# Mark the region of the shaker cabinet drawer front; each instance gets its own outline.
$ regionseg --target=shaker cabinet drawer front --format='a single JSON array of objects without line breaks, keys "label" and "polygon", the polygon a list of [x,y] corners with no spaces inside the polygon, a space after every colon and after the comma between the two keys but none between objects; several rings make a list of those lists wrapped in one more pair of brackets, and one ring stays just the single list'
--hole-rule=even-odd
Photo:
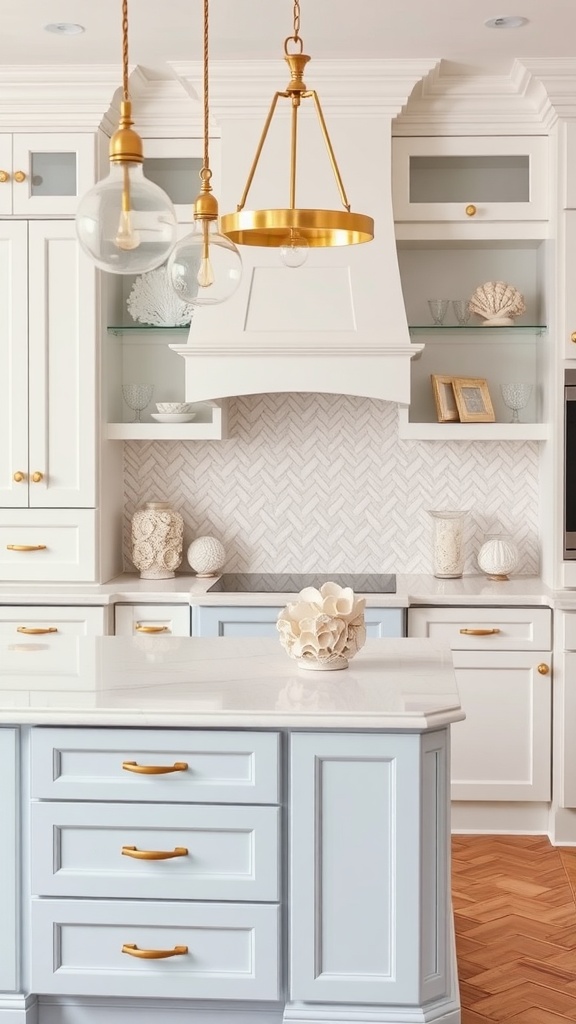
[{"label": "shaker cabinet drawer front", "polygon": [[32,582],[78,582],[95,580],[96,567],[95,538],[97,531],[95,511],[88,509],[21,509],[0,511],[0,580]]},{"label": "shaker cabinet drawer front", "polygon": [[0,607],[0,636],[22,641],[31,638],[45,643],[54,638],[64,636],[103,635],[105,631],[105,613],[103,608],[97,607],[29,606],[31,605]]},{"label": "shaker cabinet drawer front", "polygon": [[32,892],[39,896],[66,896],[204,900],[257,901],[277,902],[279,898],[279,808],[256,806],[149,806],[142,805],[33,802],[31,810],[31,842],[36,854],[32,866]]},{"label": "shaker cabinet drawer front", "polygon": [[38,727],[32,732],[32,796],[37,799],[185,803],[276,804],[279,797],[279,737],[277,733],[192,730],[85,729],[75,731]]},{"label": "shaker cabinet drawer front", "polygon": [[158,637],[167,636],[183,636],[187,637],[191,635],[191,610],[189,605],[152,605],[142,604],[136,605],[127,604],[115,606],[115,635],[146,637],[150,639],[150,649],[153,650],[152,641]]},{"label": "shaker cabinet drawer front", "polygon": [[412,637],[425,637],[447,642],[454,650],[549,650],[552,645],[552,619],[550,609],[466,607],[444,608],[416,607],[409,610],[408,620],[409,624],[408,635]]},{"label": "shaker cabinet drawer front", "polygon": [[31,966],[31,990],[38,994],[149,997],[200,999],[276,1000],[279,996],[279,907],[275,905],[176,902],[150,903],[97,900],[33,900],[31,916],[32,945]]}]

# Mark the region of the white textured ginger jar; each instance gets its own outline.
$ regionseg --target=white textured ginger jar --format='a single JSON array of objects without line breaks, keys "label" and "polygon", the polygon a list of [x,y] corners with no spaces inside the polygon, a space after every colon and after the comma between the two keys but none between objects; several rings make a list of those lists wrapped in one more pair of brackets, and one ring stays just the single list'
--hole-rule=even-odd
[{"label": "white textured ginger jar", "polygon": [[364,645],[366,638],[364,614],[365,599],[356,597],[351,588],[343,588],[333,582],[327,582],[318,589],[311,587],[305,588],[299,593],[297,602],[290,603],[279,613],[277,624],[281,643],[289,655],[296,660],[299,667],[315,671],[346,669],[348,662]]},{"label": "white textured ginger jar", "polygon": [[223,544],[217,539],[210,536],[196,538],[187,549],[187,559],[190,566],[199,578],[216,576],[225,563],[226,554]]},{"label": "white textured ginger jar", "polygon": [[509,579],[509,573],[515,569],[518,563],[519,557],[518,549],[510,537],[497,535],[487,539],[478,552],[477,559],[479,567],[491,580],[504,581]]},{"label": "white textured ginger jar", "polygon": [[428,510],[428,514],[433,518],[433,575],[438,578],[458,578],[463,575],[464,561],[463,526],[467,511],[463,510]]},{"label": "white textured ginger jar", "polygon": [[147,502],[144,508],[136,511],[132,520],[132,560],[134,565],[140,572],[141,578],[154,580],[173,578],[182,558],[183,536],[183,519],[179,512],[173,509],[168,502]]}]

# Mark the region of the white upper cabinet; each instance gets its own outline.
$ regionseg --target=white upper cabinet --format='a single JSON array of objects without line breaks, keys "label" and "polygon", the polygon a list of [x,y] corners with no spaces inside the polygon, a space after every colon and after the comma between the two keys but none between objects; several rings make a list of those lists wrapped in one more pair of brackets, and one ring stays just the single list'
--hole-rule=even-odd
[{"label": "white upper cabinet", "polygon": [[[177,219],[179,223],[193,223],[194,201],[201,188],[200,171],[202,166],[203,143],[201,139],[145,138],[144,143],[144,159],[143,170],[146,177],[165,191],[174,204]],[[214,195],[218,195],[218,160],[219,145],[217,141],[210,144],[210,160],[213,173],[212,184]]]},{"label": "white upper cabinet", "polygon": [[95,504],[95,349],[96,271],[80,251],[72,221],[0,222],[0,356],[5,369],[0,378],[0,493],[0,508],[92,508]]},{"label": "white upper cabinet", "polygon": [[461,137],[400,137],[393,140],[393,200],[395,221],[444,221],[470,223],[504,221],[546,221],[549,215],[548,160],[548,138],[543,136]]},{"label": "white upper cabinet", "polygon": [[74,215],[79,199],[93,186],[95,179],[95,137],[93,133],[61,134],[14,133],[0,135],[0,215],[47,216]]}]

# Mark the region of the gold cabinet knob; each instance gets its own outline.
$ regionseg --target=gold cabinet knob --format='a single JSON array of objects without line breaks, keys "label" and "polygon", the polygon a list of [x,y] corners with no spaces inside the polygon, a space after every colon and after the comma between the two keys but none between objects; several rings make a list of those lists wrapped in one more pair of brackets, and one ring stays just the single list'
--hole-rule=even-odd
[{"label": "gold cabinet knob", "polygon": [[13,474],[13,478],[14,482],[19,483],[24,481],[25,479],[25,475],[22,471],[17,471]]},{"label": "gold cabinet knob", "polygon": [[574,343],[576,343],[576,331],[573,331],[570,336],[570,340]]},{"label": "gold cabinet knob", "polygon": [[175,762],[173,766],[144,765],[140,765],[136,762],[126,761],[122,763],[122,769],[139,774],[164,774],[185,771],[188,769],[188,763],[184,762]]},{"label": "gold cabinet knob", "polygon": [[537,666],[537,670],[539,674],[543,675],[547,675],[550,671],[550,667],[545,663],[541,663]]},{"label": "gold cabinet knob", "polygon": [[465,212],[468,217],[474,217],[477,212],[477,208],[474,204],[470,204],[465,207]]},{"label": "gold cabinet knob", "polygon": [[34,483],[38,483],[42,481],[43,479],[43,473],[37,471],[32,474],[32,480]]},{"label": "gold cabinet knob", "polygon": [[123,944],[122,949],[122,953],[143,959],[161,959],[176,956],[188,954],[188,947],[184,945],[175,946],[172,950],[158,949],[140,949],[136,944]]},{"label": "gold cabinet knob", "polygon": [[10,177],[8,172],[4,170],[0,170],[0,183],[5,183],[9,181],[9,177]]},{"label": "gold cabinet knob", "polygon": [[26,180],[26,175],[24,171],[19,170],[14,173],[14,180],[19,183],[21,183]]}]

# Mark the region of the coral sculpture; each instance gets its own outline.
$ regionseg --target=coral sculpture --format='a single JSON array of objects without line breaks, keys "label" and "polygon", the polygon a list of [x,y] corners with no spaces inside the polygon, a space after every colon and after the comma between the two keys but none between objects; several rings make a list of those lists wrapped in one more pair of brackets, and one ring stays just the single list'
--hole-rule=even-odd
[{"label": "coral sculpture", "polygon": [[139,322],[159,326],[185,326],[190,324],[194,309],[193,305],[184,302],[176,293],[171,283],[165,266],[136,277],[127,301],[127,308],[133,319]]},{"label": "coral sculpture", "polygon": [[524,313],[526,308],[523,295],[513,286],[503,281],[489,282],[477,287],[469,302],[469,308],[471,312],[485,318],[483,326],[508,326],[513,324],[513,318]]},{"label": "coral sculpture", "polygon": [[343,588],[333,582],[327,582],[318,589],[312,587],[304,588],[300,593],[296,602],[288,604],[279,614],[277,624],[281,643],[289,655],[297,660],[299,667],[317,670],[330,670],[346,668],[349,660],[361,649],[367,639],[364,619],[365,599],[356,597],[351,588]]}]

